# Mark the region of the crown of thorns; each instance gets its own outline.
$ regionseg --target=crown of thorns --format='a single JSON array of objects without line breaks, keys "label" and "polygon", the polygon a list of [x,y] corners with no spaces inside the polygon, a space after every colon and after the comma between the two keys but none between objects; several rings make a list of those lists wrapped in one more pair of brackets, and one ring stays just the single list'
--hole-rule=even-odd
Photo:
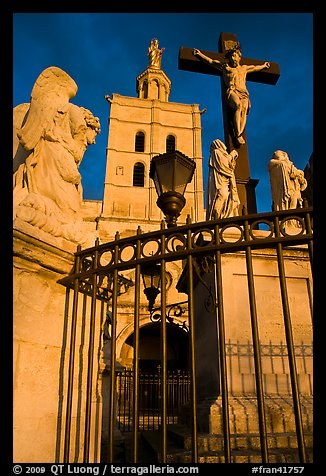
[{"label": "crown of thorns", "polygon": [[238,51],[241,55],[241,47],[239,42],[236,42],[232,48],[228,49],[225,53],[225,58],[229,58],[235,51]]}]

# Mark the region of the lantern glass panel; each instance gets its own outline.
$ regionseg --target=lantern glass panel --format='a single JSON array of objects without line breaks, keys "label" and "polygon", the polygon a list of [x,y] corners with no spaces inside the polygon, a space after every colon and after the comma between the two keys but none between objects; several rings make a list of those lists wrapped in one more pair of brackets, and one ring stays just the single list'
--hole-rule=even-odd
[{"label": "lantern glass panel", "polygon": [[193,160],[177,151],[168,153],[153,157],[150,170],[150,176],[154,181],[156,190],[159,197],[163,194],[169,192],[176,192],[184,196],[187,184],[191,182],[196,165]]},{"label": "lantern glass panel", "polygon": [[179,158],[175,161],[174,174],[174,186],[173,190],[183,195],[184,195],[187,184],[191,181],[194,168],[193,165],[186,162],[183,159]]},{"label": "lantern glass panel", "polygon": [[156,161],[156,173],[158,177],[160,183],[161,193],[163,193],[168,192],[173,190],[173,159],[172,161],[169,157]]},{"label": "lantern glass panel", "polygon": [[159,290],[161,286],[161,279],[160,270],[159,266],[151,265],[153,266],[147,266],[142,268],[142,275],[144,287],[146,289],[151,288],[155,288]]}]

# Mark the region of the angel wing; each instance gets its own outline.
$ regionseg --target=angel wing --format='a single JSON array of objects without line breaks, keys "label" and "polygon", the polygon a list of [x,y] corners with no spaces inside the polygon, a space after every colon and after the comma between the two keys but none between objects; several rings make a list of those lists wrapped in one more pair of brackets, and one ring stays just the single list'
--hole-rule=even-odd
[{"label": "angel wing", "polygon": [[15,172],[22,163],[24,163],[30,152],[25,150],[20,143],[18,136],[18,132],[25,123],[26,121],[30,105],[29,103],[24,103],[17,106],[13,109],[13,172]]},{"label": "angel wing", "polygon": [[58,110],[60,110],[76,95],[78,88],[74,80],[64,71],[57,67],[51,66],[42,72],[36,81],[31,94],[31,100],[29,112],[25,123],[17,133],[20,142],[26,150],[33,150],[36,145],[47,129],[53,123],[53,119]]}]

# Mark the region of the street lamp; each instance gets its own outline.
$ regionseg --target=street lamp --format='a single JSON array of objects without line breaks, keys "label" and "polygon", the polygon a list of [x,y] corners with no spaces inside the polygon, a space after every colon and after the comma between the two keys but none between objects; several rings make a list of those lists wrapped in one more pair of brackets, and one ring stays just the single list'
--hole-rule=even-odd
[{"label": "street lamp", "polygon": [[148,302],[148,309],[151,313],[153,311],[155,302],[157,296],[160,292],[161,284],[161,275],[160,266],[156,264],[148,264],[142,266],[141,271],[144,287],[144,294],[146,295]]},{"label": "street lamp", "polygon": [[170,152],[154,156],[151,161],[150,170],[150,178],[153,179],[158,197],[157,204],[164,214],[168,227],[176,226],[176,222],[186,202],[184,195],[187,184],[191,182],[194,172],[196,166],[195,161],[179,151],[175,150]]},{"label": "street lamp", "polygon": [[[156,322],[161,321],[162,317],[159,307],[154,308],[156,297],[160,293],[161,285],[161,265],[151,263],[142,266],[141,271],[144,287],[144,294],[146,295],[148,302],[148,309],[150,313],[150,320],[155,323]],[[180,302],[167,305],[166,306],[167,313],[165,317],[169,324],[179,327],[184,331],[188,332],[188,327],[185,321],[181,324],[175,321],[171,314],[178,318],[188,311],[183,307],[188,301]]]}]

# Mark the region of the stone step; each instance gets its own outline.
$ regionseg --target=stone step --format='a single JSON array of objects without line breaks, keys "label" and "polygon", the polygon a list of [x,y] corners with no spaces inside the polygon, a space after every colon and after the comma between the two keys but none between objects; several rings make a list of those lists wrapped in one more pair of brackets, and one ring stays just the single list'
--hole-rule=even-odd
[{"label": "stone step", "polygon": [[[167,431],[167,463],[192,463],[191,442],[191,437],[189,433],[189,428],[182,427],[181,425],[169,425]],[[231,435],[230,439],[231,443],[231,463],[261,463],[262,459],[260,449],[259,435]],[[295,435],[290,435],[280,434],[278,435],[268,436],[268,450],[270,463],[299,463],[299,459],[296,442]],[[198,441],[198,463],[224,463],[223,438],[219,435],[207,435],[199,434],[197,439]],[[154,462],[161,463],[161,437],[159,431],[141,431],[142,443],[150,452]],[[307,461],[312,463],[312,438],[310,434],[306,439]]]}]

